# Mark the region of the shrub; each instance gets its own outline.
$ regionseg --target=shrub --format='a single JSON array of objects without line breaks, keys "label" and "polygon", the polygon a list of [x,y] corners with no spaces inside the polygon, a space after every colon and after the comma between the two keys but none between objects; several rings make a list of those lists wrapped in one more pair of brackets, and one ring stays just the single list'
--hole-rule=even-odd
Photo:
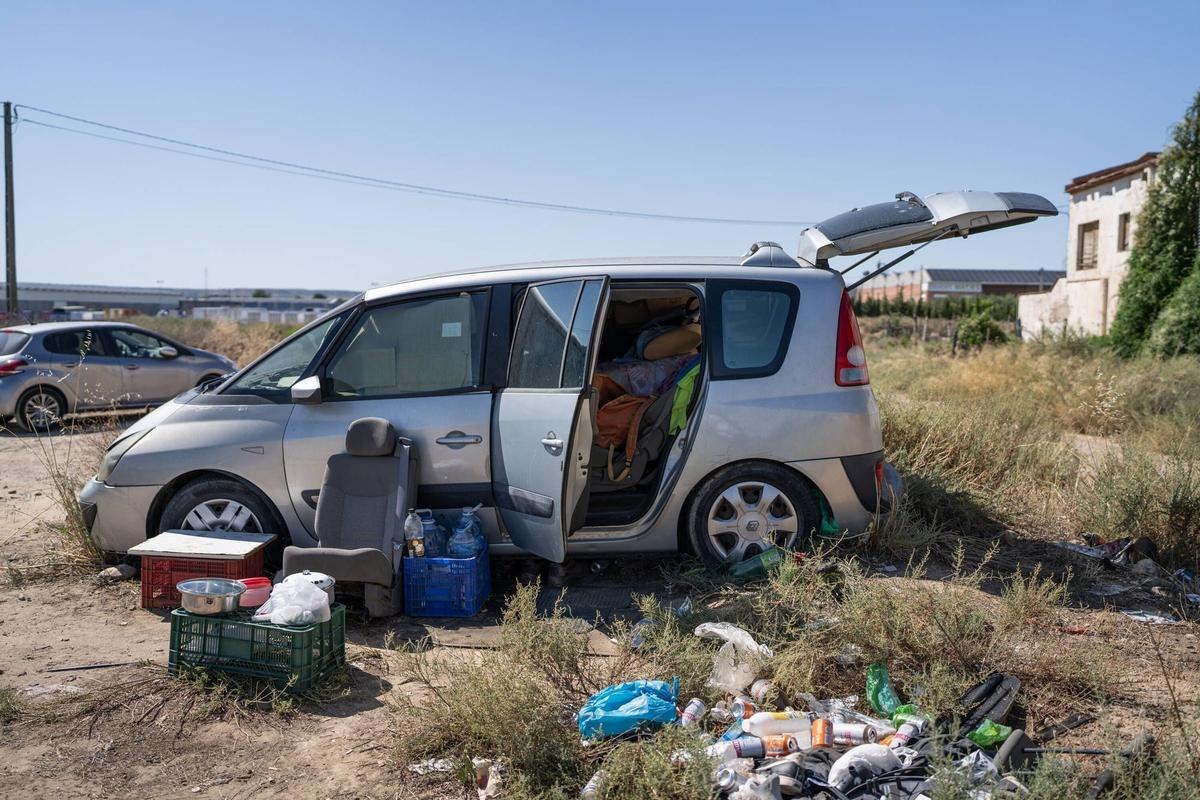
[{"label": "shrub", "polygon": [[1001,344],[1008,341],[1008,336],[991,315],[983,312],[978,312],[963,319],[958,325],[957,336],[958,343],[963,346],[976,349],[988,344]]}]

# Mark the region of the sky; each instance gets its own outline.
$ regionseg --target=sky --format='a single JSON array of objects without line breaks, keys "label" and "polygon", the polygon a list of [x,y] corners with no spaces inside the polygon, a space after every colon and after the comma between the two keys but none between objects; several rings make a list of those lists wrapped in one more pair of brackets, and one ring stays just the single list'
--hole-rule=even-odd
[{"label": "sky", "polygon": [[[5,0],[0,16],[0,99],[217,148],[397,181],[546,202],[678,215],[813,222],[908,190],[921,194],[963,188],[1038,192],[1064,207],[1069,178],[1159,150],[1200,85],[1200,3],[1051,3],[561,3],[26,2]],[[356,290],[433,272],[518,261],[636,255],[740,255],[753,240],[777,240],[794,253],[801,226],[782,224],[720,225],[565,213],[428,196],[259,170],[88,137],[21,122],[14,135],[18,267],[21,280],[196,287],[220,287],[299,287]],[[1064,269],[1066,215],[973,238],[934,244],[912,260],[927,267]],[[21,108],[21,118],[115,134]]]}]

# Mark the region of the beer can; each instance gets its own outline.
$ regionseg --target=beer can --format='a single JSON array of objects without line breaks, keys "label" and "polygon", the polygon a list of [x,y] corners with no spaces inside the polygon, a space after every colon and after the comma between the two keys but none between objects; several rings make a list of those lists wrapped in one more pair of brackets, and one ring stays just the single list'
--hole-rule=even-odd
[{"label": "beer can", "polygon": [[766,735],[762,740],[766,757],[771,758],[784,756],[796,752],[800,749],[798,741],[794,736],[787,734]]},{"label": "beer can", "polygon": [[605,783],[605,773],[602,771],[597,771],[590,779],[581,792],[580,796],[581,800],[599,800],[603,795]]},{"label": "beer can", "polygon": [[736,790],[745,779],[741,776],[732,768],[725,766],[717,770],[715,778],[716,787],[723,792],[732,792]]},{"label": "beer can", "polygon": [[813,721],[811,727],[811,747],[830,747],[833,743],[833,724],[827,720],[818,718]]},{"label": "beer can", "polygon": [[754,702],[761,705],[767,702],[768,697],[774,693],[774,686],[768,679],[758,679],[750,687],[749,693]]},{"label": "beer can", "polygon": [[874,727],[866,724],[852,723],[844,723],[834,722],[832,726],[832,736],[834,745],[849,746],[878,742],[878,732]]},{"label": "beer can", "polygon": [[693,727],[697,725],[704,714],[707,708],[704,702],[699,698],[692,698],[685,707],[680,715],[680,725],[684,727]]},{"label": "beer can", "polygon": [[893,748],[904,747],[924,732],[926,725],[926,720],[905,721],[892,737],[889,747]]},{"label": "beer can", "polygon": [[731,743],[735,757],[742,758],[763,758],[765,755],[765,749],[763,740],[757,737],[747,735],[734,739]]},{"label": "beer can", "polygon": [[735,718],[746,719],[756,713],[759,709],[750,696],[746,695],[737,695],[729,707]]}]

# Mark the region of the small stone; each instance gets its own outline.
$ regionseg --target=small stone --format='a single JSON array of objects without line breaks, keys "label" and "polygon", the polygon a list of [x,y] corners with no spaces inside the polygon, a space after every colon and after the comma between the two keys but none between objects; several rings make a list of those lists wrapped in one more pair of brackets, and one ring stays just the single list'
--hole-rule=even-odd
[{"label": "small stone", "polygon": [[113,582],[130,579],[137,575],[137,569],[133,566],[129,564],[119,564],[102,570],[96,577],[96,580],[101,583]]},{"label": "small stone", "polygon": [[28,595],[24,594],[20,594],[17,599],[20,601],[28,602],[32,600]]},{"label": "small stone", "polygon": [[1000,538],[1002,544],[1010,547],[1016,545],[1019,539],[1018,535],[1014,530],[1006,529],[1001,533]]}]

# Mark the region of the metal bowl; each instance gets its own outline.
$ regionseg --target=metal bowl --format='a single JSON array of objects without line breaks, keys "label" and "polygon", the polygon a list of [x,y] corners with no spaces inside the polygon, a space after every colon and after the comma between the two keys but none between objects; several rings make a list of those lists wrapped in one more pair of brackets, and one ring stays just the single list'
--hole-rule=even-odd
[{"label": "metal bowl", "polygon": [[211,615],[229,613],[237,610],[239,606],[239,598],[246,590],[244,585],[238,581],[216,578],[203,578],[183,581],[175,585],[181,596],[181,607],[190,614]]}]

